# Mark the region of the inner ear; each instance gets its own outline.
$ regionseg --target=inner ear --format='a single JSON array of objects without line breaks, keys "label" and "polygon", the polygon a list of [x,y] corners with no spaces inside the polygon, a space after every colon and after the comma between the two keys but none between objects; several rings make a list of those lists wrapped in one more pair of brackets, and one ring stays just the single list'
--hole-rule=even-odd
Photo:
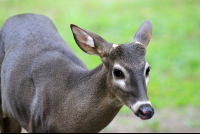
[{"label": "inner ear", "polygon": [[94,40],[86,31],[80,28],[75,25],[71,24],[71,28],[74,36],[74,38],[79,47],[85,52],[92,55],[98,55],[98,53],[96,52]]}]

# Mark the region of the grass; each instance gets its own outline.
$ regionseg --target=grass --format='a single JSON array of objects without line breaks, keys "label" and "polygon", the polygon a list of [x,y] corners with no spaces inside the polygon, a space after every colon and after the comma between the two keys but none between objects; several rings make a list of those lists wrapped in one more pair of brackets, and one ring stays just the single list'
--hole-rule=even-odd
[{"label": "grass", "polygon": [[152,122],[148,123],[150,122],[146,123],[147,122],[139,124],[135,127],[138,127],[136,128],[140,130],[141,128],[141,130],[145,128],[150,130],[151,133],[160,133],[161,132],[160,128],[161,130],[160,126],[160,122],[158,121],[154,121]]},{"label": "grass", "polygon": [[[116,44],[127,43],[132,41],[135,33],[143,21],[148,19],[152,21],[153,27],[153,33],[152,38],[147,50],[147,55],[146,57],[152,68],[150,75],[150,80],[148,90],[148,95],[152,103],[155,108],[172,107],[180,107],[194,106],[200,108],[200,57],[200,29],[200,12],[199,8],[200,4],[199,0],[150,0],[101,0],[56,0],[58,1],[50,0],[0,0],[0,28],[8,18],[14,15],[24,13],[36,13],[45,15],[52,19],[61,35],[73,49],[76,53],[86,64],[89,69],[92,69],[101,63],[100,59],[95,56],[91,56],[86,54],[79,49],[74,40],[69,25],[72,23],[94,32],[98,34],[108,41]],[[123,108],[122,112],[131,111],[127,108]]]}]

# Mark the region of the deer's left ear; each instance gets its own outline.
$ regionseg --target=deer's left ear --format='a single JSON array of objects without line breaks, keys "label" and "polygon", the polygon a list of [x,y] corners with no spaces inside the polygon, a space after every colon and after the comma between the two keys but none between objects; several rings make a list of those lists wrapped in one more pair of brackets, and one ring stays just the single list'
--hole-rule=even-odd
[{"label": "deer's left ear", "polygon": [[71,24],[70,26],[74,36],[74,38],[79,47],[85,52],[92,55],[97,55],[97,53],[95,47],[94,39],[84,30],[75,25]]},{"label": "deer's left ear", "polygon": [[151,21],[147,20],[146,21],[145,20],[137,31],[135,35],[133,43],[134,42],[138,42],[145,46],[146,47],[147,47],[150,41],[152,33],[152,25]]},{"label": "deer's left ear", "polygon": [[96,55],[99,56],[104,64],[105,65],[107,66],[109,62],[109,54],[110,50],[112,47],[112,43],[110,43],[108,42],[98,35],[92,32],[81,28],[75,25],[71,24],[70,26],[74,36],[74,38],[78,46],[85,52],[92,55]]}]

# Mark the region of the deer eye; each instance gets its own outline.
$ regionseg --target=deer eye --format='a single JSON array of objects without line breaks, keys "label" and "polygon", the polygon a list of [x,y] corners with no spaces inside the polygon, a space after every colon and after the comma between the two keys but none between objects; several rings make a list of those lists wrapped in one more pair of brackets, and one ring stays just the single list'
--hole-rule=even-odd
[{"label": "deer eye", "polygon": [[150,68],[149,66],[146,70],[146,76],[149,76]]},{"label": "deer eye", "polygon": [[122,71],[118,69],[113,69],[113,73],[115,77],[119,79],[123,79],[124,77],[124,75]]}]

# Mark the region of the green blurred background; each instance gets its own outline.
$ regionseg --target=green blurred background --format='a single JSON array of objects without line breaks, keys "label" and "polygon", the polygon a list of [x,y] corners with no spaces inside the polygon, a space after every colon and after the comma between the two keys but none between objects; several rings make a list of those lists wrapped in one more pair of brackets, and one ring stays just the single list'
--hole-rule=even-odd
[{"label": "green blurred background", "polygon": [[[17,14],[28,13],[33,13],[42,14],[49,17],[53,21],[61,35],[72,48],[75,52],[86,64],[89,69],[93,69],[102,62],[99,57],[88,55],[81,51],[74,41],[70,26],[71,23],[75,24],[85,29],[92,31],[96,33],[108,41],[116,44],[127,43],[132,41],[136,31],[145,19],[151,20],[153,25],[153,31],[151,40],[147,50],[147,54],[146,58],[152,68],[150,74],[150,80],[148,90],[148,95],[155,109],[172,109],[194,107],[199,111],[200,105],[200,44],[199,46],[200,38],[200,0],[0,0],[0,28],[8,18]],[[123,107],[120,113],[125,114],[133,113],[127,108]],[[198,123],[197,127],[200,127]]]}]

